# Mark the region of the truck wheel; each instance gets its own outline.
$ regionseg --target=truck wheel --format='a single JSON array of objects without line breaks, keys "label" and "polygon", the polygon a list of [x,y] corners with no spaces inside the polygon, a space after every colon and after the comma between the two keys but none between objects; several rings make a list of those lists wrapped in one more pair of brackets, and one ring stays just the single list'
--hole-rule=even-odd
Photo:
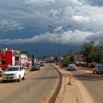
[{"label": "truck wheel", "polygon": [[23,77],[22,80],[25,80],[25,77]]},{"label": "truck wheel", "polygon": [[22,78],[22,80],[25,80],[25,72],[24,75]]},{"label": "truck wheel", "polygon": [[2,83],[5,83],[5,80],[2,80]]},{"label": "truck wheel", "polygon": [[21,80],[21,76],[20,75],[17,81],[18,82],[22,81]]}]

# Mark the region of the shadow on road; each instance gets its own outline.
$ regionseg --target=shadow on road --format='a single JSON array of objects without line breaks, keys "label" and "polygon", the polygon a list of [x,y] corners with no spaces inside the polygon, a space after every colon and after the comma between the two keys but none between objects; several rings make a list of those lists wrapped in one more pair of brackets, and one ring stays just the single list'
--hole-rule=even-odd
[{"label": "shadow on road", "polygon": [[103,78],[98,77],[98,76],[93,75],[89,74],[91,75],[86,75],[85,72],[83,76],[83,74],[78,75],[80,74],[75,75],[76,79],[80,80],[93,81],[98,81],[103,80]]},{"label": "shadow on road", "polygon": [[59,77],[57,76],[45,76],[47,77],[43,77],[31,78],[32,79],[57,79]]}]

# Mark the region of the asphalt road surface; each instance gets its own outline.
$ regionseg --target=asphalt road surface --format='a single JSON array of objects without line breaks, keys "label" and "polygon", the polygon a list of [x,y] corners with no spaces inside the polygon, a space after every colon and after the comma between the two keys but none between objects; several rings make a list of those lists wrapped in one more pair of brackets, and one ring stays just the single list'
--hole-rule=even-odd
[{"label": "asphalt road surface", "polygon": [[93,74],[92,71],[88,70],[78,70],[76,71],[70,71],[76,78],[77,79],[82,83],[85,88],[86,86],[86,88],[94,101],[94,103],[103,103],[103,74]]},{"label": "asphalt road surface", "polygon": [[57,72],[53,67],[48,64],[44,67],[42,67],[40,71],[34,71],[28,72],[25,78],[26,78],[26,79],[20,82],[12,82],[4,83],[0,83],[0,103],[45,103],[49,102],[49,99],[50,101],[52,95],[57,87],[59,80],[59,76]]}]

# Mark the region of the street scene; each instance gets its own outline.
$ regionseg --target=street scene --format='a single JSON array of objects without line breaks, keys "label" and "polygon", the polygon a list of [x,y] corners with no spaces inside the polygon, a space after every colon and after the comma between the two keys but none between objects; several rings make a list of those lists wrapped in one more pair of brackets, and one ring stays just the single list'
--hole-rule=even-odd
[{"label": "street scene", "polygon": [[27,103],[47,103],[51,100],[50,99],[55,91],[55,90],[57,87],[59,80],[59,76],[55,69],[54,68],[49,65],[51,64],[47,64],[45,67],[41,67],[41,70],[39,71],[31,72],[33,71],[26,70],[25,79],[25,80],[18,83],[19,82],[13,81],[5,82],[5,83],[3,82],[2,84],[2,79],[0,79],[0,90],[2,94],[0,100],[1,103],[7,103],[5,102],[12,103],[20,103],[18,102]]},{"label": "street scene", "polygon": [[[47,57],[43,60],[37,60],[33,58],[32,58],[27,61],[27,60],[21,61],[21,59],[23,60],[23,52],[22,55],[22,59],[21,57],[21,53],[12,49],[12,55],[10,55],[9,56],[7,60],[6,57],[7,55],[11,50],[3,50],[3,56],[1,51],[1,63],[0,65],[1,69],[0,86],[0,90],[2,94],[0,100],[1,103],[7,103],[5,102],[12,103],[19,103],[17,102],[27,103],[31,102],[32,103],[76,103],[102,103],[103,101],[102,97],[103,93],[102,91],[103,87],[103,68],[102,64],[94,63],[94,62],[90,64],[91,63],[86,64],[85,62],[79,62],[79,61],[83,60],[83,55],[79,54],[78,53],[79,60],[78,62],[76,61],[67,63],[69,62],[64,62],[65,58],[61,58],[60,60],[54,61],[53,57]],[[18,61],[14,59],[9,59],[12,57],[19,57]],[[77,56],[77,53],[74,55],[74,59],[78,59],[75,56]],[[29,59],[26,55],[26,59]],[[15,51],[15,55],[14,56],[14,51]],[[28,64],[30,65],[28,67],[27,63]],[[5,59],[5,64],[4,62]]]},{"label": "street scene", "polygon": [[103,103],[103,0],[0,0],[0,94],[1,92],[0,99],[0,103]]}]

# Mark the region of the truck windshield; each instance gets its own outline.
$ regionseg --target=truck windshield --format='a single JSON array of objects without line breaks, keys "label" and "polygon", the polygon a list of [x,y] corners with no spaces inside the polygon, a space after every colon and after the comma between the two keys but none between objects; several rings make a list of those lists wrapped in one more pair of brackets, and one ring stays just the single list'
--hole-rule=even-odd
[{"label": "truck windshield", "polygon": [[17,67],[10,67],[6,70],[9,71],[19,71],[19,68]]}]

